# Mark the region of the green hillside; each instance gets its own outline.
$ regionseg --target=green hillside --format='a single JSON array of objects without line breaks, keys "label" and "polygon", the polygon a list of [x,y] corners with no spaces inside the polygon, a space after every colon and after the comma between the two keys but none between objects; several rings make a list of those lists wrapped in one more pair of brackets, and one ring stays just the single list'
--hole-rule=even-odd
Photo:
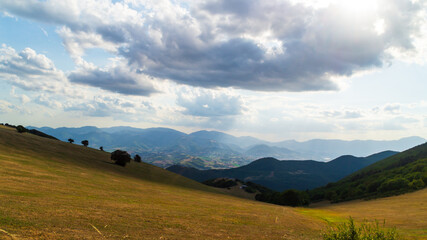
[{"label": "green hillside", "polygon": [[317,201],[327,199],[333,202],[337,202],[363,198],[366,199],[390,196],[415,191],[426,187],[427,179],[427,143],[425,143],[375,163],[354,173],[343,179],[335,183],[331,183],[324,187],[312,190],[310,193],[312,201]]},{"label": "green hillside", "polygon": [[220,191],[151,165],[133,162],[124,168],[111,163],[108,153],[93,149],[41,137],[26,133],[19,134],[15,129],[0,127],[0,239],[321,239],[320,230],[327,225],[321,220],[299,213],[294,209],[238,198],[224,194]]},{"label": "green hillside", "polygon": [[251,182],[262,185],[276,191],[283,191],[289,189],[294,189],[303,190],[316,188],[338,180],[343,178],[354,172],[397,153],[392,151],[386,151],[365,157],[356,157],[349,155],[342,156],[328,162],[320,162],[309,160],[287,160],[281,161],[274,158],[262,158],[240,167],[228,169],[217,169],[203,170],[175,165],[167,168],[167,170],[174,172],[191,179],[201,182],[212,179],[228,177],[240,179],[247,182]]}]

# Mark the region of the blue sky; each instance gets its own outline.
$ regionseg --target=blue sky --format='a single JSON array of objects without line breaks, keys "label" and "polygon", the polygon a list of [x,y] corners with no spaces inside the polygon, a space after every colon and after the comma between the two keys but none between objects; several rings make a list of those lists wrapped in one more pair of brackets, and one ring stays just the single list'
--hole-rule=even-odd
[{"label": "blue sky", "polygon": [[305,140],[316,138],[341,139],[395,139],[415,135],[427,138],[427,57],[427,4],[425,0],[359,1],[314,0],[310,1],[288,0],[211,0],[177,1],[126,0],[122,1],[94,0],[81,1],[27,0],[18,1],[4,0],[0,2],[0,122],[37,126],[74,127],[89,125],[104,127],[124,125],[138,127],[168,127],[187,132],[203,129],[217,130],[240,136],[247,135],[275,141],[289,139]]}]

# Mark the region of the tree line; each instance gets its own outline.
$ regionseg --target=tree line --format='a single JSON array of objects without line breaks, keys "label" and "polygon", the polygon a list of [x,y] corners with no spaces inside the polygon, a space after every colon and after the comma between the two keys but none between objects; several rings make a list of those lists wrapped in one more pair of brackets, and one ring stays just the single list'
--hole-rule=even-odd
[{"label": "tree line", "polygon": [[[112,152],[110,158],[117,165],[125,167],[127,165],[126,164],[130,163],[132,158],[130,154],[125,151],[121,150],[116,150]],[[142,158],[137,154],[136,154],[133,159],[134,161],[139,163],[142,162]],[[81,144],[86,147],[89,145],[89,141],[87,140],[83,140],[82,139]],[[69,143],[73,143],[75,142],[74,139],[70,138],[67,140]],[[100,151],[104,151],[103,146],[100,146],[99,149]]]}]

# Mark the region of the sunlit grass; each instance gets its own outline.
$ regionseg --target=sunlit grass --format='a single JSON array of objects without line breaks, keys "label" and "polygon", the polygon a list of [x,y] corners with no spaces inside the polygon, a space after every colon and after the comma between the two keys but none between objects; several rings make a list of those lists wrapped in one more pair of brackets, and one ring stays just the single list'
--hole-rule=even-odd
[{"label": "sunlit grass", "polygon": [[396,226],[400,234],[418,239],[427,237],[427,211],[426,206],[427,190],[390,198],[328,205],[317,208],[289,208],[235,197],[151,165],[133,162],[125,168],[111,164],[108,153],[76,145],[42,138],[28,134],[18,134],[15,130],[0,126],[0,230],[0,238],[33,239],[224,239],[322,239],[321,234],[329,224],[335,225],[343,222],[352,215],[357,223],[365,219],[381,221],[385,218],[388,227]]},{"label": "sunlit grass", "polygon": [[13,130],[0,128],[0,215],[0,228],[6,232],[0,232],[0,238],[35,239],[204,239],[284,239],[321,239],[320,230],[326,225],[319,221],[314,221],[298,213],[294,209],[233,197],[214,189],[151,165],[132,163],[125,168],[111,164],[108,153],[72,144],[45,139],[27,134],[19,134]]},{"label": "sunlit grass", "polygon": [[314,208],[299,208],[298,211],[304,215],[319,219],[329,223],[336,224],[344,222],[349,216],[353,217],[355,221],[362,222],[366,220],[373,221],[377,220],[386,222],[385,228],[391,228],[396,227],[397,232],[403,237],[411,239],[427,239],[427,189],[398,196],[366,201],[361,200],[336,204],[326,204],[322,206]]}]

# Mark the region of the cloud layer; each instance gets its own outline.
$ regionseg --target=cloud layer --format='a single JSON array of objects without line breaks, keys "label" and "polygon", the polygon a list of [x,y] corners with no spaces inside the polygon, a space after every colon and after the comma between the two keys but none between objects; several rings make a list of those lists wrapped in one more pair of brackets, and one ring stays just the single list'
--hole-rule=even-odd
[{"label": "cloud layer", "polygon": [[[76,72],[70,75],[72,81],[126,94],[137,95],[147,95],[155,91],[141,80],[147,76],[162,79],[169,79],[179,83],[207,88],[230,87],[262,91],[309,91],[338,89],[335,77],[350,76],[359,71],[377,68],[390,63],[394,56],[390,53],[414,51],[414,43],[425,21],[422,14],[425,9],[425,1],[381,0],[360,12],[339,3],[332,3],[326,7],[320,8],[278,0],[266,1],[256,0],[250,1],[236,0],[160,1],[132,1],[116,2],[92,0],[82,2],[74,0],[59,1],[49,0],[44,1],[30,0],[23,1],[5,0],[0,3],[0,9],[12,14],[58,25],[60,34],[69,53],[79,62],[88,48],[101,48],[122,58],[127,70],[122,68],[94,69]],[[364,1],[359,4],[369,4]]]}]

